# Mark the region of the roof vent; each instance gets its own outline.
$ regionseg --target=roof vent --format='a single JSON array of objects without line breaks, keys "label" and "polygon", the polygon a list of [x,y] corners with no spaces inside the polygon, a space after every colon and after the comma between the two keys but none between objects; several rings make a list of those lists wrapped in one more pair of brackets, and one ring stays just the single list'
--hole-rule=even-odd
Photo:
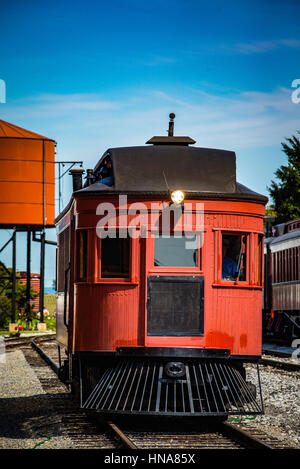
[{"label": "roof vent", "polygon": [[185,145],[185,146],[196,143],[196,141],[187,136],[174,136],[174,122],[175,114],[170,112],[169,116],[170,120],[169,123],[168,136],[155,136],[146,142],[146,144],[161,145]]}]

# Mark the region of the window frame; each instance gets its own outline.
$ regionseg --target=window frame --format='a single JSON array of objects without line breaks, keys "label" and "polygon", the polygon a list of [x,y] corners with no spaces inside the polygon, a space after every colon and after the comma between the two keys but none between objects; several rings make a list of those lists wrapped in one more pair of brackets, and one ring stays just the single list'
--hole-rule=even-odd
[{"label": "window frame", "polygon": [[58,245],[56,255],[56,286],[57,292],[65,292],[65,273],[69,263],[70,263],[70,241],[71,231],[70,224],[67,224],[58,234]]},{"label": "window frame", "polygon": [[[250,248],[249,250],[250,238],[249,233],[239,232],[240,233],[232,232],[222,232],[221,235],[221,281],[226,283],[231,282],[235,284],[241,283],[242,284],[250,283],[250,264],[249,260]],[[223,244],[223,237],[225,236],[238,237],[243,238],[241,237],[246,236],[246,273],[245,280],[239,280],[238,278],[233,280],[224,280],[222,276],[222,266],[223,256],[222,252]]]},{"label": "window frame", "polygon": [[[97,240],[96,241],[96,283],[103,284],[128,284],[137,285],[139,284],[136,271],[136,268],[133,262],[133,259],[136,259],[137,251],[137,247],[136,245],[139,239],[134,239],[128,236],[129,240],[129,273],[128,277],[101,277],[102,265],[101,259],[102,245],[102,238],[96,236]],[[118,231],[118,227],[116,230]]]},{"label": "window frame", "polygon": [[[76,278],[76,282],[80,283],[83,282],[87,282],[88,276],[88,260],[89,254],[88,256],[89,250],[89,234],[88,230],[84,229],[79,229],[81,230],[76,230]],[[84,277],[80,277],[80,235],[84,233],[85,239],[85,254],[84,258],[85,262],[85,275]],[[84,250],[83,253],[84,255]]]},{"label": "window frame", "polygon": [[255,281],[254,283],[258,286],[263,286],[264,266],[264,235],[262,234],[257,234],[254,241],[254,245],[256,248],[256,259],[255,264],[256,268],[255,277],[254,276]]},{"label": "window frame", "polygon": [[[177,266],[155,266],[154,263],[155,245],[155,241],[156,237],[154,236],[149,239],[149,249],[150,267],[149,272],[152,273],[196,273],[198,274],[203,273],[203,250],[201,244],[201,238],[203,235],[203,233],[196,233],[192,231],[190,234],[194,234],[197,238],[198,242],[198,265],[193,267]],[[174,237],[175,232],[170,233],[170,237]],[[158,236],[163,236],[163,233],[159,232],[161,233],[157,233]],[[183,233],[182,236],[186,236]]]},{"label": "window frame", "polygon": [[[111,238],[107,237],[103,239],[101,238],[100,264],[100,278],[104,280],[109,279],[118,279],[118,280],[122,279],[126,280],[130,279],[130,263],[131,251],[130,247],[131,243],[130,244],[130,239],[128,236],[125,238],[121,238],[117,237],[115,238]],[[115,239],[122,240],[118,245],[121,246],[125,239],[128,244],[127,248],[128,250],[127,254],[128,256],[128,263],[126,262],[128,266],[128,273],[119,276],[120,272],[117,272],[114,276],[112,271],[111,275],[107,274],[103,274],[102,269],[103,271],[103,261],[102,256],[103,242],[108,240],[109,239]],[[124,258],[122,250],[120,248],[120,254],[122,254],[123,255],[117,257],[119,262],[118,266],[122,267],[123,262]],[[115,265],[110,263],[109,265]]]},{"label": "window frame", "polygon": [[[264,233],[259,231],[255,231],[244,229],[233,229],[231,230],[227,228],[213,228],[214,240],[214,280],[212,286],[215,287],[244,288],[263,289],[263,268],[262,271],[262,280],[261,284],[258,284],[256,279],[257,273],[257,266],[258,260],[257,255],[258,241],[260,234],[262,237],[262,244],[264,237]],[[222,280],[222,243],[223,235],[247,235],[246,270],[246,280],[243,281],[239,280]],[[262,256],[264,252],[262,248]]]}]

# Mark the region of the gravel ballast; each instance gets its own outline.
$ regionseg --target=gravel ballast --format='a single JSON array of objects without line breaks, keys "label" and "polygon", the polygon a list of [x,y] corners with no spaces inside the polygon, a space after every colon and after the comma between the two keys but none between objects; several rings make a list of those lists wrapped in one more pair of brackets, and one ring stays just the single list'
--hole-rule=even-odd
[{"label": "gravel ballast", "polygon": [[[0,362],[0,449],[23,449],[36,448],[40,449],[69,448],[75,448],[75,444],[64,431],[64,426],[59,413],[56,409],[56,400],[61,392],[66,392],[63,386],[52,394],[47,394],[44,390],[38,376],[29,364],[21,350],[6,353],[4,362]],[[258,428],[287,444],[293,448],[300,448],[300,414],[299,383],[300,373],[260,366],[260,372],[265,410],[265,414],[257,417],[253,420],[243,419],[239,425],[251,432],[251,428]],[[257,373],[256,366],[247,365],[247,379],[257,385]]]},{"label": "gravel ballast", "polygon": [[[260,373],[265,414],[257,417],[253,420],[248,420],[244,419],[242,423],[243,428],[251,430],[251,428],[259,428],[263,430],[267,433],[295,448],[300,448],[300,390],[299,386],[300,380],[300,372],[294,372],[276,369],[268,366],[260,366]],[[256,367],[250,365],[246,367],[247,375],[247,379],[257,385],[257,374]]]},{"label": "gravel ballast", "polygon": [[57,417],[51,401],[51,396],[47,395],[43,389],[41,384],[35,373],[26,360],[21,350],[5,353],[5,360],[1,360],[0,367],[0,449],[28,449],[36,447],[41,448],[72,448],[72,443],[70,439],[61,434],[61,428],[60,421]]}]

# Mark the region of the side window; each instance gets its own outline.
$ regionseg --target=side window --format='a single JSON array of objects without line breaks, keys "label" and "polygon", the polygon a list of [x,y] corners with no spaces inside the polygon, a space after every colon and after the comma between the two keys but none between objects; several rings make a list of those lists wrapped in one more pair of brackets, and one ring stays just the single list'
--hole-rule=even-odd
[{"label": "side window", "polygon": [[101,278],[129,278],[130,270],[130,237],[128,236],[125,238],[110,238],[108,237],[101,240]]},{"label": "side window", "polygon": [[58,241],[57,264],[57,291],[63,292],[65,288],[65,273],[70,261],[70,256],[69,252],[70,248],[69,244],[70,240],[69,233],[70,229],[68,227],[58,235]]},{"label": "side window", "polygon": [[82,281],[86,280],[87,272],[87,231],[81,231],[77,232],[77,279],[78,281]]},{"label": "side window", "polygon": [[227,281],[247,281],[247,245],[248,235],[244,234],[222,234],[222,280]]},{"label": "side window", "polygon": [[63,232],[58,235],[58,240],[57,261],[57,291],[60,292],[64,291],[64,232]]},{"label": "side window", "polygon": [[256,281],[257,285],[262,285],[262,267],[263,249],[263,236],[261,235],[258,236],[257,256],[257,276]]}]

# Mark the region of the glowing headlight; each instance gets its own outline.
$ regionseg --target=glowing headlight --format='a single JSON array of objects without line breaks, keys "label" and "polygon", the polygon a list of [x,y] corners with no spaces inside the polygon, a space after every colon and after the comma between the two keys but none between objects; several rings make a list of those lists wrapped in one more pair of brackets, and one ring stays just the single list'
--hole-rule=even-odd
[{"label": "glowing headlight", "polygon": [[171,193],[171,199],[174,204],[177,205],[181,204],[184,200],[185,196],[184,192],[183,192],[180,190],[176,190]]}]

